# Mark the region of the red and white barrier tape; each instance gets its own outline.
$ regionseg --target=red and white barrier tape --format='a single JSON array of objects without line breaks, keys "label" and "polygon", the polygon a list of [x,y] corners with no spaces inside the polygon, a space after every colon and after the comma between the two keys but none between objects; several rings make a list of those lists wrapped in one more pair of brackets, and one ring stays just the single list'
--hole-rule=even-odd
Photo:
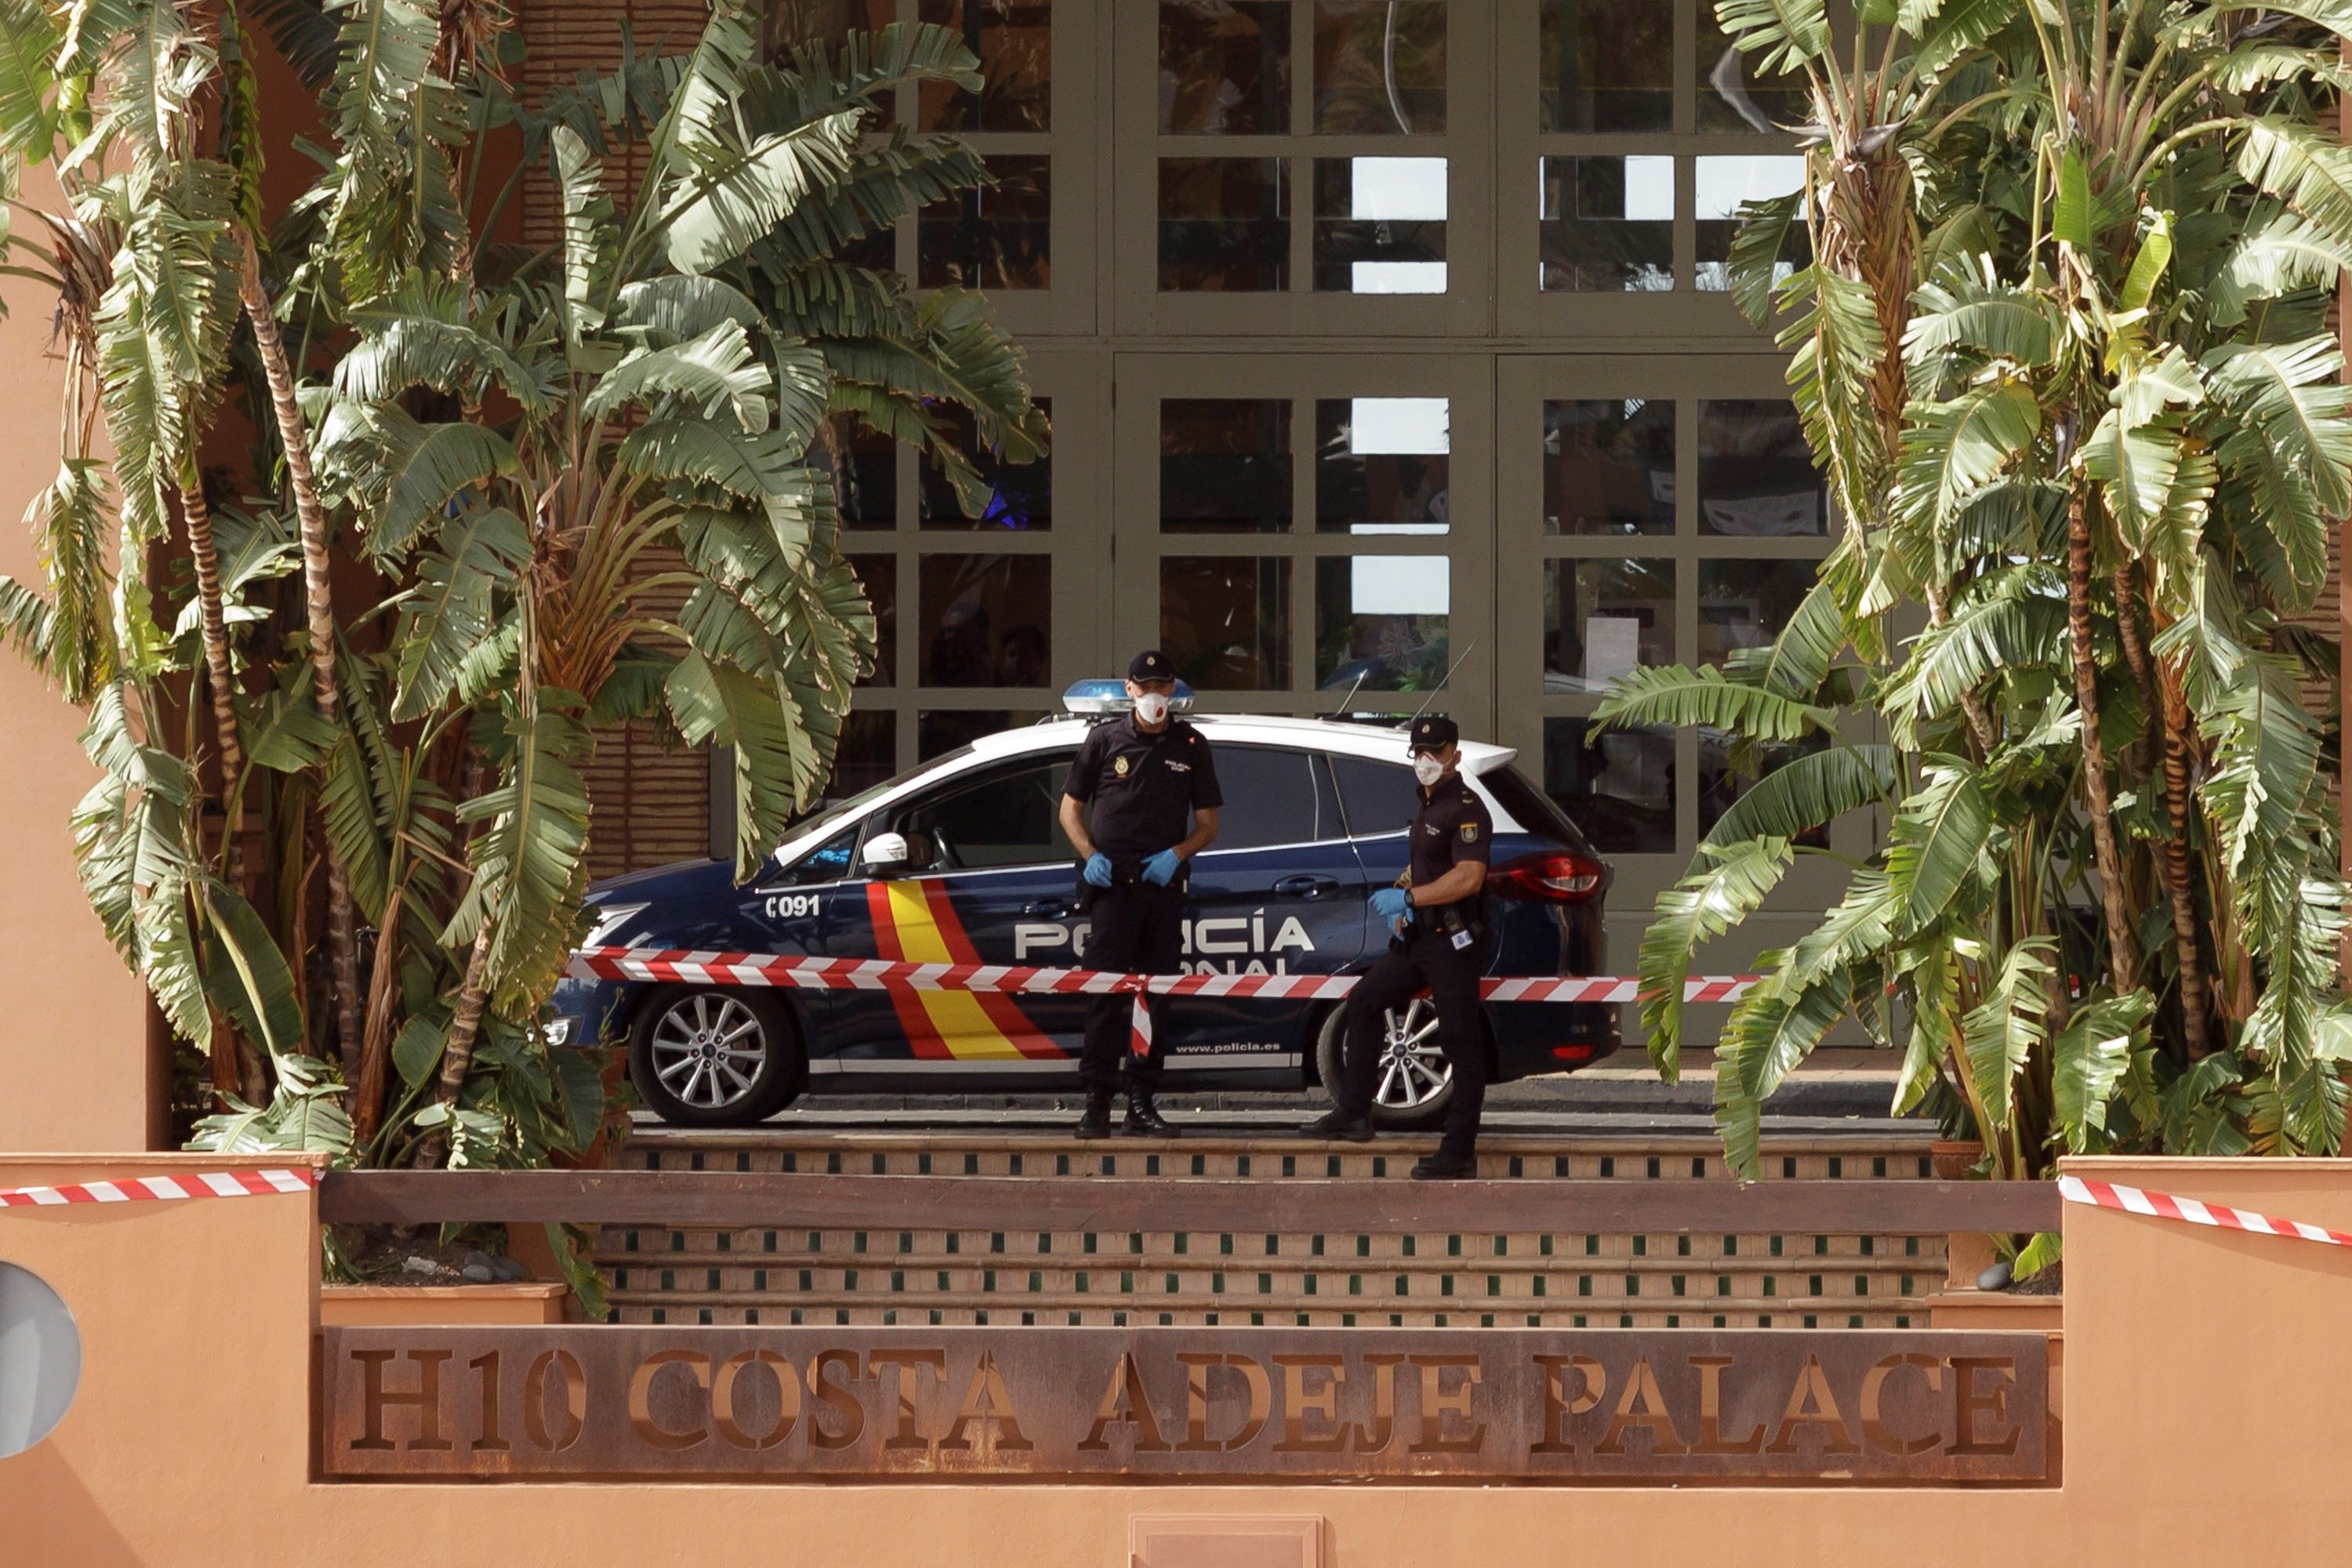
[{"label": "red and white barrier tape", "polygon": [[2096,1181],[2065,1174],[2058,1179],[2062,1195],[2069,1202],[2180,1222],[2336,1246],[2352,1246],[2352,1236],[2317,1226],[2265,1215],[2254,1212],[2122,1184]]},{"label": "red and white barrier tape", "polygon": [[37,1207],[147,1201],[174,1201],[303,1193],[317,1185],[317,1173],[308,1169],[270,1169],[148,1176],[58,1185],[0,1189],[0,1207]]},{"label": "red and white barrier tape", "polygon": [[[1078,969],[817,958],[728,952],[599,947],[576,952],[568,971],[575,978],[706,984],[858,990],[957,991],[1039,994],[1152,994],[1169,995],[1319,1000],[1342,998],[1360,982],[1355,975],[1202,973],[1147,976]],[[1624,1003],[1638,999],[1639,981],[1624,976],[1484,978],[1480,991],[1486,1001],[1497,1003]],[[1759,980],[1755,975],[1690,976],[1684,986],[1685,1002],[1717,1003],[1736,1001]]]}]

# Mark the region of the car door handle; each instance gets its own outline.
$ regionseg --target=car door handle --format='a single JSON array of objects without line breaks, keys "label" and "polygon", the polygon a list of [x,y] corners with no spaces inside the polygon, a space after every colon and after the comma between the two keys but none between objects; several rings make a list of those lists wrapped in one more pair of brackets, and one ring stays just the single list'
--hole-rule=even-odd
[{"label": "car door handle", "polygon": [[1066,917],[1074,911],[1074,905],[1066,900],[1041,900],[1024,905],[1022,911],[1024,915],[1043,919],[1059,920]]},{"label": "car door handle", "polygon": [[1328,897],[1339,891],[1339,882],[1333,879],[1310,875],[1295,875],[1279,879],[1273,883],[1272,889],[1276,895],[1313,900]]}]

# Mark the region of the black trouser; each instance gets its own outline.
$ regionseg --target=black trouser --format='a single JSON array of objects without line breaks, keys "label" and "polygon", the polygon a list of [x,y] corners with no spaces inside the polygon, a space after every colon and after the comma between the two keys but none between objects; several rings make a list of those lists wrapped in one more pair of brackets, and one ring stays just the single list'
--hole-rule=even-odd
[{"label": "black trouser", "polygon": [[[1169,975],[1180,972],[1187,879],[1181,871],[1169,887],[1156,886],[1122,868],[1112,888],[1095,892],[1089,909],[1091,929],[1084,956],[1085,966],[1097,971]],[[1149,1094],[1156,1089],[1168,1040],[1166,994],[1152,996],[1150,1003],[1155,1047],[1150,1054],[1138,1057],[1131,1050],[1133,995],[1118,994],[1096,997],[1088,1010],[1080,1069],[1082,1080],[1090,1093],[1113,1094],[1120,1086],[1123,1069],[1128,1088]]]},{"label": "black trouser", "polygon": [[1353,1118],[1369,1116],[1385,1053],[1385,1013],[1403,1009],[1426,988],[1436,1010],[1439,1041],[1452,1070],[1452,1093],[1443,1125],[1440,1153],[1467,1158],[1474,1152],[1487,1079],[1487,1066],[1480,1025],[1478,982],[1487,956],[1484,942],[1458,951],[1445,935],[1424,935],[1393,944],[1349,994],[1339,1109]]}]

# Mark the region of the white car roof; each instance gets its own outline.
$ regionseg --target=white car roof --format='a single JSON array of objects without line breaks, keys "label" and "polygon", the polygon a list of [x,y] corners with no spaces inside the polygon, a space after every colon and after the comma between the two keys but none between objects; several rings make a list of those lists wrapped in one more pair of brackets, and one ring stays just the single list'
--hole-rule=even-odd
[{"label": "white car roof", "polygon": [[[1214,742],[1276,744],[1307,748],[1403,765],[1407,761],[1407,737],[1404,728],[1286,716],[1196,714],[1184,717]],[[1076,748],[1096,721],[1066,718],[995,731],[975,738],[970,747],[908,774],[896,788],[866,804],[866,811],[882,809],[908,795],[971,768],[1034,752]],[[1468,741],[1461,742],[1462,772],[1472,779],[1509,763],[1517,754],[1515,749]],[[819,830],[796,833],[777,848],[775,859],[788,865],[817,841]],[[1518,826],[1487,789],[1479,789],[1496,816],[1496,831],[1509,831]],[[837,825],[828,825],[822,834],[838,831]]]}]

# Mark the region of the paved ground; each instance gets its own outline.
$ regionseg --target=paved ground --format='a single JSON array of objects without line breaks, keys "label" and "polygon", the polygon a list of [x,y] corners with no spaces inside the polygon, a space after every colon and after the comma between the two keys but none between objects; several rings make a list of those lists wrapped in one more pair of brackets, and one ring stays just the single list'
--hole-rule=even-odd
[{"label": "paved ground", "polygon": [[[1699,1056],[1677,1086],[1662,1084],[1643,1056],[1630,1053],[1571,1075],[1532,1079],[1497,1087],[1489,1094],[1485,1124],[1495,1131],[1622,1133],[1706,1131],[1711,1127],[1712,1060]],[[1076,1095],[832,1095],[806,1098],[767,1123],[779,1131],[908,1131],[926,1127],[1044,1131],[1074,1119],[1079,1104]],[[1898,1064],[1889,1052],[1867,1049],[1818,1051],[1766,1105],[1766,1131],[1789,1135],[1885,1135],[1895,1132],[1932,1133],[1931,1123],[1888,1118]],[[1327,1103],[1319,1090],[1304,1094],[1232,1092],[1165,1095],[1160,1107],[1178,1126],[1202,1131],[1263,1133],[1292,1127]],[[657,1125],[641,1110],[636,1116],[641,1131]]]}]

